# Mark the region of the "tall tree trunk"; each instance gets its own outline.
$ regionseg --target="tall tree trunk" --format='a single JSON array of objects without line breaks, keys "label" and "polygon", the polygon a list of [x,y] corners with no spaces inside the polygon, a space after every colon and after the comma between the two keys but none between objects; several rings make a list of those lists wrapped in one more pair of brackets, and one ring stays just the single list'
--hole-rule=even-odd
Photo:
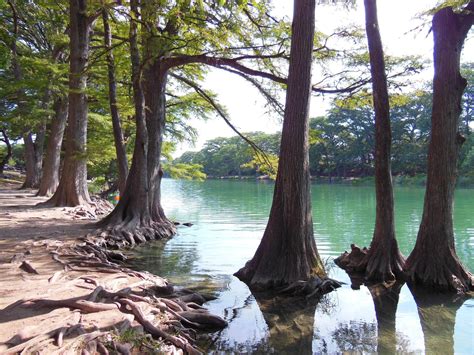
[{"label": "tall tree trunk", "polygon": [[153,220],[161,225],[161,228],[165,234],[164,237],[168,237],[174,234],[174,225],[167,218],[161,204],[161,181],[163,174],[161,167],[161,155],[166,114],[165,109],[166,98],[165,93],[168,69],[161,64],[160,61],[155,61],[145,72],[145,100],[147,109],[146,114],[146,119],[149,139],[148,160],[148,174],[150,185],[150,212]]},{"label": "tall tree trunk", "polygon": [[391,139],[390,110],[383,50],[377,18],[376,0],[364,0],[366,17],[366,29],[369,49],[375,117],[375,175],[376,197],[376,219],[373,237],[367,257],[366,278],[373,281],[387,281],[401,276],[404,263],[404,259],[399,251],[395,235],[394,220],[394,205],[391,170]]},{"label": "tall tree trunk", "polygon": [[[138,46],[137,21],[131,20],[130,25],[130,46],[132,66],[132,78],[134,97],[136,124],[136,139],[131,168],[127,180],[125,191],[116,208],[104,219],[98,223],[99,227],[109,229],[110,233],[123,239],[122,243],[132,245],[149,240],[172,236],[176,230],[172,223],[162,223],[153,219],[151,208],[151,202],[153,198],[150,179],[155,177],[148,172],[149,166],[153,166],[150,162],[149,154],[158,154],[159,152],[150,153],[149,137],[154,137],[155,132],[150,133],[148,129],[149,124],[145,112],[145,97],[142,82],[141,66]],[[131,10],[135,18],[139,18],[138,0],[133,0],[131,4]],[[166,86],[164,82],[160,87]]]},{"label": "tall tree trunk", "polygon": [[60,157],[61,149],[65,127],[66,127],[68,108],[68,103],[67,98],[58,98],[53,105],[54,115],[51,126],[44,163],[43,172],[37,196],[50,196],[55,192],[59,183]]},{"label": "tall tree trunk", "polygon": [[474,21],[474,1],[470,1],[462,13],[455,13],[451,7],[439,10],[433,17],[432,28],[434,40],[434,73],[433,86],[432,127],[428,155],[428,171],[423,213],[415,247],[407,260],[406,269],[412,282],[441,291],[465,292],[474,289],[474,277],[459,261],[455,249],[452,213],[459,151],[464,139],[458,131],[461,111],[461,98],[467,83],[460,73],[460,56],[466,36]]},{"label": "tall tree trunk", "polygon": [[45,204],[55,206],[68,206],[87,205],[91,202],[87,187],[87,168],[86,164],[87,156],[86,150],[87,138],[87,98],[85,93],[87,80],[86,69],[89,53],[89,43],[91,28],[91,22],[87,14],[87,0],[70,0],[70,57],[68,123],[66,134],[66,151],[64,165],[57,190],[50,200]]},{"label": "tall tree trunk", "polygon": [[6,132],[6,130],[2,129],[0,131],[1,132],[3,137],[2,141],[5,143],[7,150],[5,157],[0,161],[0,177],[4,172],[5,166],[7,165],[12,156],[12,147],[8,136]]},{"label": "tall tree trunk", "polygon": [[389,100],[383,50],[379,29],[377,14],[376,0],[364,0],[366,21],[366,30],[369,49],[373,94],[373,100],[375,115],[375,176],[376,198],[376,215],[375,226],[372,241],[369,250],[363,249],[353,246],[350,255],[346,252],[335,260],[336,264],[350,273],[359,273],[364,274],[367,281],[383,282],[403,277],[403,266],[405,261],[399,250],[395,235],[394,218],[394,203],[391,170],[391,133]]},{"label": "tall tree trunk", "polygon": [[267,226],[260,244],[253,258],[242,268],[235,275],[254,289],[267,289],[289,284],[299,280],[307,280],[314,275],[325,276],[325,271],[316,247],[313,231],[308,150],[309,112],[309,104],[311,84],[311,68],[314,32],[315,0],[295,0],[287,93],[278,170],[275,186],[272,206]]},{"label": "tall tree trunk", "polygon": [[118,171],[118,186],[120,194],[123,195],[125,190],[126,181],[128,172],[128,165],[121,123],[117,105],[116,88],[115,67],[112,46],[112,36],[109,24],[107,11],[104,7],[102,11],[102,16],[104,28],[104,43],[107,53],[106,57],[108,70],[109,102],[112,121],[115,147],[117,159]]}]

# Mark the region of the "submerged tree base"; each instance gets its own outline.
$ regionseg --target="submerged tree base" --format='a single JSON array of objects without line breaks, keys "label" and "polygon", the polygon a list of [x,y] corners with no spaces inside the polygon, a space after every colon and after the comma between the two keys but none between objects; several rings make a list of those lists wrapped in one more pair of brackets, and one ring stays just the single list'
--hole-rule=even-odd
[{"label": "submerged tree base", "polygon": [[347,272],[351,277],[357,275],[367,281],[376,282],[384,282],[398,280],[404,280],[405,278],[403,271],[403,267],[405,263],[404,257],[400,254],[396,245],[391,248],[380,248],[368,249],[365,247],[361,248],[354,244],[351,244],[351,253],[346,251],[334,260],[335,264]]},{"label": "submerged tree base", "polygon": [[474,275],[464,267],[458,258],[454,250],[450,249],[443,255],[439,255],[435,252],[428,255],[417,255],[418,250],[416,248],[409,257],[406,264],[406,274],[412,284],[426,289],[430,289],[437,292],[448,292],[460,294],[466,293],[470,291],[474,291]]}]

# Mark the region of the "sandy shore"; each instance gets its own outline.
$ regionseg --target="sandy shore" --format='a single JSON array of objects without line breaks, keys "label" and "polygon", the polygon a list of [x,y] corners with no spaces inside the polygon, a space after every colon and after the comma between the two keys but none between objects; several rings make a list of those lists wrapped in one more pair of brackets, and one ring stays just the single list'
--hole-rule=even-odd
[{"label": "sandy shore", "polygon": [[82,251],[77,245],[87,247],[81,238],[94,231],[92,221],[76,219],[71,214],[71,208],[39,208],[34,206],[46,198],[35,197],[32,190],[18,190],[19,184],[1,184],[0,192],[0,353],[85,353],[137,353],[154,348],[166,353],[180,352],[193,353],[199,351],[194,345],[193,333],[188,327],[204,328],[218,324],[221,320],[209,314],[198,303],[205,301],[200,296],[187,291],[178,293],[163,278],[147,273],[133,271],[92,254]]}]

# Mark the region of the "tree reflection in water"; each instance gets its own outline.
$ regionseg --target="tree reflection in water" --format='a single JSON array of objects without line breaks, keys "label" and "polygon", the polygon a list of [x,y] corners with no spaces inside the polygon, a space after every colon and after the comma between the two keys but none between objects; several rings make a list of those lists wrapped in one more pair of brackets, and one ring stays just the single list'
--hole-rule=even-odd
[{"label": "tree reflection in water", "polygon": [[320,300],[316,298],[290,297],[277,296],[261,293],[254,293],[254,296],[262,313],[269,330],[267,342],[270,349],[274,352],[280,354],[311,354],[314,329],[314,316],[316,308]]},{"label": "tree reflection in water", "polygon": [[[353,321],[347,324],[340,324],[337,329],[333,332],[333,336],[339,348],[339,351],[362,352],[369,352],[381,354],[393,354],[398,352],[409,353],[410,345],[408,338],[404,334],[396,332],[396,315],[400,292],[403,285],[400,281],[392,283],[373,283],[365,285],[369,290],[373,300],[376,318],[376,323],[359,322]],[[351,288],[358,290],[364,283],[364,279],[358,275],[351,274]]]},{"label": "tree reflection in water", "polygon": [[456,315],[457,311],[464,303],[470,297],[453,294],[444,294],[434,293],[429,290],[410,284],[408,284],[417,306],[422,330],[424,335],[425,354],[441,354],[445,355],[454,354],[454,335]]}]

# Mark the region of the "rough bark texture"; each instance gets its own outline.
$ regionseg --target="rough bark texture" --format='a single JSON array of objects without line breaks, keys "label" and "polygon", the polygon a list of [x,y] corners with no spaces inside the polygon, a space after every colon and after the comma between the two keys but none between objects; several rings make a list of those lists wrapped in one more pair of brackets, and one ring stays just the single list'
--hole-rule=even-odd
[{"label": "rough bark texture", "polygon": [[[151,205],[153,200],[151,185],[157,182],[149,182],[156,177],[149,172],[150,162],[160,157],[150,158],[150,154],[157,154],[161,152],[150,150],[149,137],[155,138],[154,134],[149,132],[147,119],[149,114],[145,114],[145,96],[141,81],[142,77],[138,43],[137,25],[136,21],[130,21],[130,46],[132,66],[132,78],[134,97],[136,125],[136,139],[131,167],[128,177],[125,192],[113,212],[97,225],[102,228],[108,229],[111,235],[122,238],[130,245],[152,239],[158,239],[172,236],[176,230],[173,224],[167,220],[154,220]],[[130,6],[137,19],[139,14],[137,1],[132,1]],[[157,137],[161,140],[161,134]]]},{"label": "rough bark texture", "polygon": [[115,67],[113,54],[111,46],[112,46],[112,37],[108,19],[108,14],[105,8],[102,11],[102,16],[104,28],[104,44],[107,51],[106,60],[107,60],[108,74],[109,99],[111,116],[112,120],[114,140],[117,158],[118,174],[118,186],[120,194],[123,195],[125,188],[128,171],[128,165],[121,122],[117,106],[116,89]]},{"label": "rough bark texture", "polygon": [[45,204],[55,206],[68,206],[87,205],[91,202],[87,187],[86,147],[87,139],[87,100],[85,91],[87,78],[86,71],[89,53],[89,43],[91,28],[91,21],[87,14],[87,0],[70,0],[70,56],[68,124],[66,134],[66,150],[65,159],[58,188],[50,200]]},{"label": "rough bark texture", "polygon": [[51,125],[50,133],[48,141],[46,153],[44,161],[43,173],[37,195],[40,196],[49,196],[54,194],[59,183],[60,155],[64,132],[66,126],[68,109],[68,103],[67,98],[58,98],[53,105],[54,115]]},{"label": "rough bark texture", "polygon": [[395,235],[394,220],[394,203],[391,170],[391,133],[389,100],[383,50],[377,17],[376,0],[365,0],[366,31],[368,41],[373,93],[373,100],[375,115],[375,176],[376,198],[376,219],[372,242],[369,249],[365,252],[365,257],[357,261],[348,259],[358,256],[353,247],[351,254],[344,253],[337,261],[338,265],[350,272],[354,271],[364,273],[367,280],[374,281],[387,281],[402,277],[403,271],[404,259],[399,250]]},{"label": "rough bark texture", "polygon": [[153,220],[162,225],[162,229],[167,229],[171,232],[170,237],[174,232],[174,226],[172,222],[167,219],[161,204],[161,181],[163,174],[161,167],[161,155],[166,114],[165,109],[166,98],[165,93],[168,69],[162,65],[158,60],[145,72],[146,81],[145,100],[147,109],[146,114],[146,121],[148,132],[149,141],[147,166],[150,185],[150,212]]},{"label": "rough bark texture", "polygon": [[5,157],[0,161],[0,174],[1,176],[4,172],[5,167],[8,163],[12,156],[12,147],[8,136],[5,130],[3,128],[0,132],[1,132],[3,137],[1,140],[5,143],[7,150]]},{"label": "rough bark texture", "polygon": [[310,180],[308,158],[308,117],[311,82],[311,65],[313,44],[315,1],[295,0],[289,73],[285,112],[282,133],[280,158],[272,206],[268,223],[260,244],[253,258],[242,268],[235,275],[254,289],[268,289],[290,284],[299,280],[307,280],[313,275],[325,276],[325,272],[316,248],[313,232],[310,191]]},{"label": "rough bark texture", "polygon": [[432,124],[431,138],[429,146],[427,184],[422,219],[414,249],[407,260],[405,268],[412,282],[440,291],[464,292],[474,289],[473,275],[463,266],[456,255],[454,238],[452,212],[457,170],[458,153],[464,139],[459,132],[459,119],[461,112],[461,98],[467,82],[460,74],[460,55],[465,38],[474,21],[474,1],[471,1],[463,13],[454,13],[451,7],[443,8],[434,15],[432,26],[434,41],[434,66]]}]

